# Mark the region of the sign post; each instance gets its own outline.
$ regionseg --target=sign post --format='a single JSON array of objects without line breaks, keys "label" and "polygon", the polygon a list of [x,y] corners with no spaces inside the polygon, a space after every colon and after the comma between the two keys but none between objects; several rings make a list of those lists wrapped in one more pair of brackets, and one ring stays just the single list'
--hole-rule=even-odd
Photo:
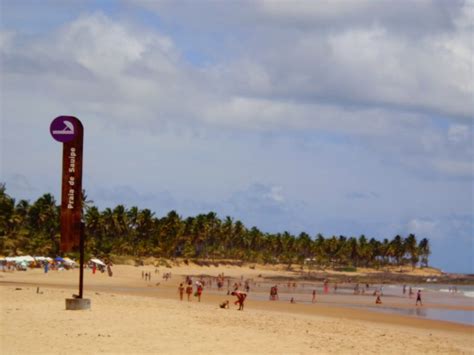
[{"label": "sign post", "polygon": [[84,130],[80,120],[72,116],[59,116],[53,120],[50,126],[50,133],[55,140],[63,143],[61,212],[60,223],[61,235],[60,246],[61,252],[67,252],[79,249],[80,255],[80,269],[79,294],[71,299],[66,299],[66,309],[71,310],[86,309],[90,308],[90,299],[83,299],[83,277],[84,255],[84,223],[82,217],[82,170],[83,136]]}]

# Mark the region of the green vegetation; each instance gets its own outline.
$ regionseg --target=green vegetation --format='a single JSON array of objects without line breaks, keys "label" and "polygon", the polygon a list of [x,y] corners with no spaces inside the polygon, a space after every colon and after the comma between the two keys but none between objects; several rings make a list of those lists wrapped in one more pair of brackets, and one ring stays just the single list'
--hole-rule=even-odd
[{"label": "green vegetation", "polygon": [[[359,237],[334,236],[326,238],[319,234],[312,239],[305,231],[296,236],[286,232],[273,234],[261,232],[257,227],[248,228],[241,222],[228,217],[222,220],[213,212],[183,219],[174,210],[161,218],[155,217],[152,211],[135,207],[128,209],[121,205],[101,211],[90,203],[84,195],[84,210],[86,225],[86,253],[93,255],[126,255],[135,258],[151,257],[197,259],[231,259],[262,263],[286,263],[289,267],[294,263],[318,266],[344,267],[350,269],[357,267],[378,267],[388,265],[418,265],[427,266],[430,253],[429,241],[423,238],[418,244],[415,235],[411,234],[404,238],[398,235],[391,240],[385,239],[381,241],[372,238],[368,240],[363,234]],[[59,207],[51,194],[45,194],[32,204],[24,200],[17,202],[6,193],[5,185],[0,183],[0,253],[6,255],[29,254],[38,254],[55,256],[59,254]]]}]

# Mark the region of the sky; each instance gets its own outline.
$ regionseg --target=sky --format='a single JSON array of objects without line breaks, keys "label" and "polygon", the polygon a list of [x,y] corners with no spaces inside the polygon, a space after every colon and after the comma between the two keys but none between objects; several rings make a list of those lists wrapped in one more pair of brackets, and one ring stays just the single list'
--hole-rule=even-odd
[{"label": "sky", "polygon": [[0,179],[14,198],[33,201],[45,193],[52,193],[60,201],[62,147],[49,135],[49,123],[59,115],[73,115],[81,120],[85,129],[83,189],[100,209],[121,204],[150,209],[159,217],[174,209],[184,217],[215,211],[221,219],[228,215],[265,232],[282,232],[373,237],[380,240],[414,232],[418,239],[429,238],[432,247],[431,264],[449,272],[474,273],[473,138],[474,134],[473,41],[474,1],[386,0],[297,1],[249,0],[224,1],[78,0],[1,0],[0,5]]}]

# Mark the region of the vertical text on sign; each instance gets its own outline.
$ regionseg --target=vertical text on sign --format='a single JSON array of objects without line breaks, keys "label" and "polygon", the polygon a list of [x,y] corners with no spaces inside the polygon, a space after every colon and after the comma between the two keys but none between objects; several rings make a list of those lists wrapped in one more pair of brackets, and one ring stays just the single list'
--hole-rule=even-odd
[{"label": "vertical text on sign", "polygon": [[75,172],[76,156],[77,156],[75,147],[71,147],[70,149],[69,156],[69,162],[68,173],[70,174],[68,180],[69,187],[68,196],[68,203],[67,208],[70,209],[74,209],[74,205],[75,201],[74,199],[75,193],[75,187],[74,189],[75,181],[75,175],[74,177]]}]

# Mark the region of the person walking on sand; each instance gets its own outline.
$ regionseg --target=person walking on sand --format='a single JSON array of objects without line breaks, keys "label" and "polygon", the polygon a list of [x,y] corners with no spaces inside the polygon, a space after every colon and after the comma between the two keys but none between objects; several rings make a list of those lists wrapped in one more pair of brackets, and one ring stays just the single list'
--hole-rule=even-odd
[{"label": "person walking on sand", "polygon": [[421,290],[420,289],[417,291],[416,306],[418,306],[418,301],[420,304],[421,307],[422,305],[421,294]]},{"label": "person walking on sand", "polygon": [[315,303],[316,301],[316,290],[315,288],[312,292],[312,303]]},{"label": "person walking on sand", "polygon": [[184,294],[185,287],[184,289],[183,283],[180,283],[179,287],[178,288],[180,299],[182,302]]},{"label": "person walking on sand", "polygon": [[193,290],[192,283],[193,282],[189,281],[186,287],[186,292],[188,301],[191,301],[191,297]]}]

